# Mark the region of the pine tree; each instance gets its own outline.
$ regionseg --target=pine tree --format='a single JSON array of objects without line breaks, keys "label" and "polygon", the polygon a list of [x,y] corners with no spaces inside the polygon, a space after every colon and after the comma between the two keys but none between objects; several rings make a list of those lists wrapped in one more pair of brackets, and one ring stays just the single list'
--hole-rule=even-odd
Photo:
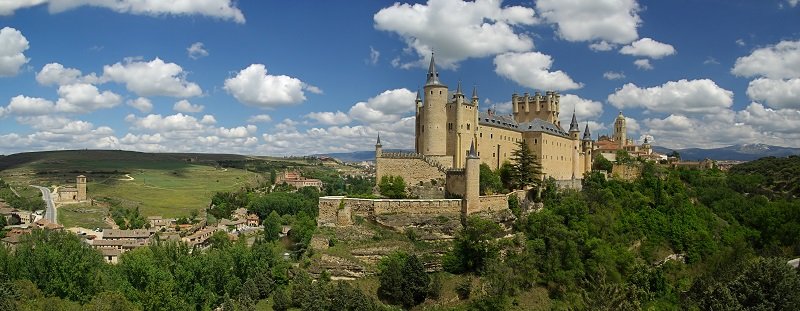
[{"label": "pine tree", "polygon": [[542,166],[537,157],[530,149],[523,139],[517,142],[517,149],[512,152],[512,164],[511,175],[512,185],[516,188],[520,189],[529,186],[535,188],[539,188],[542,183]]}]

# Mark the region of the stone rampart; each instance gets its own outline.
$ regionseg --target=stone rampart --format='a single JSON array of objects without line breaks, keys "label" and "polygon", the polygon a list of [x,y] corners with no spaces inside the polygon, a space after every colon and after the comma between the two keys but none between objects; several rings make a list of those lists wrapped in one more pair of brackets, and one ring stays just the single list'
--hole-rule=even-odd
[{"label": "stone rampart", "polygon": [[504,210],[508,210],[508,195],[499,194],[501,195],[495,195],[479,196],[479,210],[470,210],[469,213],[471,214],[477,212],[495,212]]},{"label": "stone rampart", "polygon": [[451,170],[447,171],[446,175],[446,179],[445,186],[446,196],[453,197],[457,197],[464,198],[466,189],[466,176],[465,172],[462,168],[461,170]]},{"label": "stone rampart", "polygon": [[431,160],[426,161],[423,155],[409,153],[385,153],[380,157],[376,158],[376,179],[379,183],[383,176],[401,176],[407,185],[416,185],[433,180],[444,180],[445,177],[444,170],[439,167]]},{"label": "stone rampart", "polygon": [[378,215],[399,214],[419,215],[426,214],[460,213],[461,209],[461,199],[444,199],[428,200],[406,199],[366,199],[348,198],[340,196],[327,196],[319,198],[319,207],[318,226],[349,226],[353,224],[353,215],[368,218],[373,218]]},{"label": "stone rampart", "polygon": [[640,177],[642,168],[638,165],[634,164],[614,164],[612,167],[612,175],[614,178],[618,178],[623,180],[630,181],[634,180]]}]

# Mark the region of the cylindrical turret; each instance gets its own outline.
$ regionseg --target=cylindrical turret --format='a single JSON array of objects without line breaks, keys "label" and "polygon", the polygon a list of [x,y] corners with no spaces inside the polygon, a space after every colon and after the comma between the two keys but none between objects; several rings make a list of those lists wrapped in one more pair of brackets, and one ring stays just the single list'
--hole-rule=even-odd
[{"label": "cylindrical turret", "polygon": [[480,160],[476,153],[474,142],[471,143],[471,144],[469,153],[466,160],[465,171],[465,175],[466,179],[464,196],[466,212],[465,214],[469,214],[470,212],[478,210],[480,206],[479,192],[480,172]]},{"label": "cylindrical turret", "polygon": [[446,108],[448,91],[446,86],[440,83],[435,67],[435,62],[432,55],[426,84],[424,87],[423,115],[424,114],[420,130],[422,139],[420,153],[427,155],[446,155],[447,121],[447,112]]}]

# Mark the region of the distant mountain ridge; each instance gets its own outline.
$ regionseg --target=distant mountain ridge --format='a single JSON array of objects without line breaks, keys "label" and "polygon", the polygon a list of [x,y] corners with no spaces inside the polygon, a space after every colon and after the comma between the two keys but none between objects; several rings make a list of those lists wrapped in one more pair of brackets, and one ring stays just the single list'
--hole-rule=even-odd
[{"label": "distant mountain ridge", "polygon": [[[694,148],[680,149],[672,149],[658,146],[654,146],[653,149],[657,153],[668,154],[675,150],[680,153],[682,159],[688,161],[698,161],[707,158],[715,160],[727,160],[750,161],[764,157],[772,156],[777,157],[786,157],[792,155],[800,155],[800,148],[785,147],[762,144],[742,144],[719,148],[707,149]],[[327,156],[335,158],[345,162],[375,161],[375,153],[372,149],[371,151],[359,151],[343,153],[334,153],[318,154],[315,156]],[[413,150],[405,149],[387,149],[383,152],[413,152]]]},{"label": "distant mountain ridge", "polygon": [[666,154],[670,153],[674,150],[678,152],[683,160],[692,161],[702,160],[706,158],[717,160],[727,160],[750,161],[769,156],[778,157],[786,157],[792,155],[800,155],[800,148],[785,147],[762,144],[742,144],[724,147],[708,149],[695,148],[679,149],[671,149],[663,147],[655,146],[653,148],[655,152]]}]

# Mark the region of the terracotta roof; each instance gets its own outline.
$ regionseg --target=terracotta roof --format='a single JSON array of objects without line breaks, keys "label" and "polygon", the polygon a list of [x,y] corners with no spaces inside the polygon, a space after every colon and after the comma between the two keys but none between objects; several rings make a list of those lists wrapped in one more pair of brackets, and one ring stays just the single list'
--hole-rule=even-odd
[{"label": "terracotta roof", "polygon": [[148,238],[151,236],[151,232],[149,230],[143,229],[124,230],[116,229],[107,229],[103,232],[105,240],[110,238],[119,239],[128,238],[141,239]]}]

